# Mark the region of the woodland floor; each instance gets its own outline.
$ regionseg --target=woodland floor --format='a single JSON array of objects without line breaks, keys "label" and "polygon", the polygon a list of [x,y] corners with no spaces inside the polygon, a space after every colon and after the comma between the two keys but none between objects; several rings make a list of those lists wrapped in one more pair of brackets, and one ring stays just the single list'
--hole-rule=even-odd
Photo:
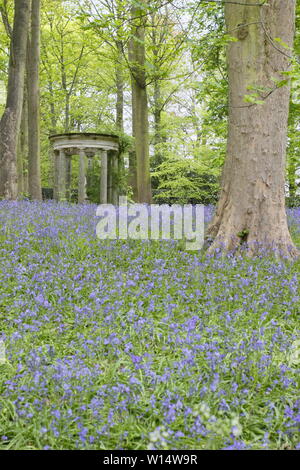
[{"label": "woodland floor", "polygon": [[[300,449],[300,408],[299,261],[288,263],[267,258],[248,259],[244,257],[209,258],[183,250],[180,242],[120,241],[99,241],[95,235],[95,205],[78,206],[52,203],[0,202],[0,332],[7,354],[0,359],[0,449]],[[300,246],[300,209],[289,210],[290,229],[296,242]],[[206,208],[206,219],[210,217],[212,208]]]}]

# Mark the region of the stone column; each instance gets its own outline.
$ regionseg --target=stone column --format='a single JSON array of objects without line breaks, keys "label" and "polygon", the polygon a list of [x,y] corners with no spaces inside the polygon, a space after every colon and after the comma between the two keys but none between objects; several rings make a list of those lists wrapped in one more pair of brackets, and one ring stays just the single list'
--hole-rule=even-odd
[{"label": "stone column", "polygon": [[87,162],[87,158],[85,153],[85,149],[80,149],[79,156],[80,156],[79,169],[78,191],[78,204],[82,204],[86,201],[87,197],[86,190],[86,182]]},{"label": "stone column", "polygon": [[113,152],[112,159],[112,171],[113,175],[112,182],[112,204],[117,205],[118,205],[119,190],[118,186],[119,180],[119,167],[118,156],[118,152]]},{"label": "stone column", "polygon": [[68,201],[72,200],[71,199],[71,191],[72,173],[72,157],[71,155],[66,157],[66,196]]},{"label": "stone column", "polygon": [[108,153],[107,172],[108,170],[107,181],[108,186],[107,191],[107,200],[110,205],[112,202],[112,196],[113,176],[113,164],[112,166],[113,153],[114,152],[110,151]]},{"label": "stone column", "polygon": [[53,196],[54,200],[58,201],[59,199],[58,188],[58,184],[59,164],[59,152],[55,150],[53,150]]},{"label": "stone column", "polygon": [[57,167],[58,171],[57,182],[57,200],[59,201],[66,200],[66,159],[65,150],[60,148],[58,158],[58,163]]},{"label": "stone column", "polygon": [[101,154],[101,172],[100,193],[100,204],[107,204],[107,189],[108,163],[107,151],[103,150]]}]

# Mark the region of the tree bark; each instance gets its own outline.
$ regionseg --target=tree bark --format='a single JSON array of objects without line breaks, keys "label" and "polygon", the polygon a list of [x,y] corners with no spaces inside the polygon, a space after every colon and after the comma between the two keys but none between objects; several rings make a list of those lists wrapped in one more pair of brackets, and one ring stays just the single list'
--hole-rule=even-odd
[{"label": "tree bark", "polygon": [[[48,86],[50,97],[50,107],[51,125],[51,129],[50,129],[48,134],[53,135],[57,133],[57,117],[56,113],[55,100],[53,86],[53,80],[51,76],[49,77]],[[50,164],[51,172],[50,170],[52,186],[54,189],[55,185],[55,173],[56,157],[50,145],[49,147],[49,151],[48,155],[49,155]]]},{"label": "tree bark", "polygon": [[31,199],[36,200],[42,200],[40,161],[40,97],[39,74],[40,50],[40,0],[32,0],[31,17],[31,30],[28,41],[27,56],[27,77],[28,99],[28,170],[29,192]]},{"label": "tree bark", "polygon": [[[153,137],[154,154],[151,160],[151,170],[156,171],[163,161],[163,154],[161,149],[161,145],[163,141],[161,125],[162,107],[161,98],[161,85],[159,79],[154,79],[154,92],[153,96],[154,106],[153,114],[154,120],[154,139]],[[153,191],[158,189],[159,183],[159,178],[155,176],[152,176],[151,183]]]},{"label": "tree bark", "polygon": [[5,110],[0,122],[0,197],[7,199],[16,199],[18,194],[17,161],[17,155],[18,137],[20,129],[23,101],[24,82],[26,62],[26,52],[30,10],[30,0],[14,0],[15,10],[14,21],[10,54],[7,98]]},{"label": "tree bark", "polygon": [[[124,88],[125,84],[124,79],[124,42],[122,36],[118,28],[116,35],[115,42],[117,53],[115,73],[116,81],[117,94],[116,107],[116,126],[119,131],[123,133],[124,127]],[[122,22],[123,14],[124,10],[123,8],[124,6],[121,0],[116,0],[115,5],[115,13],[117,22]]]},{"label": "tree bark", "polygon": [[12,30],[7,9],[7,0],[6,1],[4,0],[3,4],[1,5],[0,6],[0,12],[4,26],[6,32],[9,38],[13,37],[12,36]]},{"label": "tree bark", "polygon": [[157,78],[154,83],[154,139],[155,161],[156,166],[162,163],[162,156],[161,151],[158,147],[163,141],[161,134],[161,118],[162,112],[161,93],[161,89],[160,82]]},{"label": "tree bark", "polygon": [[28,189],[28,130],[28,112],[27,93],[25,88],[24,90],[23,105],[19,136],[18,148],[17,153],[17,162],[18,184],[18,195],[19,197],[26,193]]},{"label": "tree bark", "polygon": [[[137,163],[136,150],[135,145],[129,150],[129,184],[132,189],[133,195],[133,200],[138,201],[137,173]],[[136,134],[135,125],[136,127],[135,111],[137,107],[135,100],[136,100],[136,93],[134,92],[133,77],[131,79],[131,84],[132,96],[131,100],[132,104],[132,132],[133,138]],[[133,58],[133,54],[132,52],[133,48],[132,43],[133,40],[131,39],[129,50],[129,58],[130,62]]]},{"label": "tree bark", "polygon": [[294,199],[297,195],[297,176],[299,164],[298,165],[299,144],[300,146],[299,137],[300,133],[298,129],[298,122],[300,113],[300,104],[294,103],[291,100],[290,106],[289,123],[288,121],[290,139],[289,140],[287,170],[289,194],[290,201]]},{"label": "tree bark", "polygon": [[[272,79],[279,80],[286,78],[282,73],[290,68],[290,50],[277,43],[273,38],[279,38],[291,48],[293,44],[295,12],[295,0],[270,0],[263,6],[251,5],[252,1],[246,0],[243,5],[225,3],[225,16],[228,33],[236,37],[236,42],[229,42],[227,56],[229,80],[229,123],[226,160],[223,170],[221,194],[214,219],[208,231],[208,237],[215,239],[209,249],[210,254],[221,248],[225,251],[231,251],[246,243],[247,252],[251,255],[258,253],[261,248],[270,250],[278,256],[293,258],[299,255],[289,234],[285,209],[285,169],[287,129],[290,89],[289,85],[277,87]],[[245,103],[244,96],[251,94],[248,86],[261,87],[257,92],[264,104]]]},{"label": "tree bark", "polygon": [[149,152],[149,133],[148,110],[147,88],[146,81],[145,58],[145,28],[147,1],[145,0],[140,3],[144,8],[133,6],[131,11],[134,25],[133,28],[133,35],[131,43],[131,51],[130,58],[132,90],[132,109],[133,135],[135,139],[136,171],[137,183],[137,200],[141,203],[151,203],[152,198],[151,191]]},{"label": "tree bark", "polygon": [[[116,43],[117,51],[116,76],[117,97],[116,104],[116,127],[119,132],[122,133],[124,132],[124,86],[123,53],[123,45],[121,40],[117,40]],[[124,153],[120,151],[116,160],[117,164],[118,182],[120,178],[121,179],[124,174],[125,167],[124,160]],[[113,204],[117,204],[118,202],[115,197]],[[112,194],[118,194],[115,190]]]},{"label": "tree bark", "polygon": [[122,45],[121,41],[117,41],[116,43],[118,54],[117,58],[116,71],[116,86],[117,90],[116,111],[116,125],[117,129],[123,132],[124,126],[123,118],[124,114],[124,81],[123,64]]}]

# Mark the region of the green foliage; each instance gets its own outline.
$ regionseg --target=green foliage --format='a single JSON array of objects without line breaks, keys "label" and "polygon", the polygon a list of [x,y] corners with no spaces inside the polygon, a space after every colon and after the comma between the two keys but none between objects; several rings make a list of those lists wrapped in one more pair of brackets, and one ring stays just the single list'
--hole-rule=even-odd
[{"label": "green foliage", "polygon": [[296,15],[296,31],[293,64],[293,68],[288,76],[291,80],[291,84],[292,88],[291,92],[290,109],[288,127],[288,137],[287,160],[287,178],[289,185],[289,198],[287,199],[287,203],[290,207],[294,207],[299,201],[299,183],[296,174],[299,173],[300,163],[300,68],[299,63],[300,59],[300,2],[297,0]]},{"label": "green foliage", "polygon": [[127,153],[131,150],[132,150],[134,144],[134,140],[133,137],[126,134],[122,132],[117,131],[116,133],[119,137],[119,145],[120,153],[123,154]]},{"label": "green foliage", "polygon": [[[175,8],[172,3],[166,7],[163,2],[156,0],[147,4],[137,1],[134,5],[139,9],[148,12],[145,44],[146,48],[146,68],[151,138],[151,163],[153,188],[157,195],[162,191],[162,199],[171,197],[171,193],[175,188],[177,197],[182,200],[186,189],[188,198],[200,198],[195,185],[200,184],[199,193],[206,201],[211,187],[211,201],[215,200],[216,191],[212,183],[204,190],[205,184],[198,179],[199,175],[208,175],[218,179],[224,159],[227,133],[228,91],[225,49],[229,42],[237,39],[224,32],[225,28],[222,3],[190,1]],[[124,102],[125,132],[129,133],[131,128],[130,91],[130,61],[128,57],[128,46],[132,33],[132,3],[125,0],[93,0],[77,0],[65,1],[49,0],[42,2],[41,55],[41,116],[42,150],[41,161],[42,187],[53,187],[53,167],[48,138],[50,133],[87,131],[116,133],[116,71],[119,66],[124,82]],[[295,174],[300,166],[299,130],[300,76],[299,68],[300,46],[300,6],[297,0],[295,45],[294,52],[287,49],[281,38],[274,38],[275,45],[285,53],[292,55],[292,69],[279,79],[273,79],[275,89],[292,84],[289,127],[287,177],[292,194],[297,191]],[[0,84],[5,88],[7,79],[9,39],[1,21],[0,26]],[[263,105],[265,98],[272,89],[262,89],[254,84],[244,98],[251,105]],[[163,168],[158,169],[159,164],[187,160],[183,164],[187,169],[178,179],[175,171],[170,173],[169,183]],[[121,151],[126,154],[134,142],[125,136],[121,143]],[[201,165],[196,171],[197,177],[187,171],[192,159]],[[13,0],[7,0],[9,22],[13,21]],[[71,186],[77,187],[77,164],[75,160]],[[159,115],[159,122],[155,123],[154,114]],[[123,174],[122,188],[126,186]]]},{"label": "green foliage", "polygon": [[215,174],[197,160],[182,158],[167,158],[152,175],[158,179],[158,188],[154,194],[155,201],[159,203],[167,203],[171,204],[176,203],[211,204],[215,204],[218,197],[219,186],[217,178]]},{"label": "green foliage", "polygon": [[292,208],[296,208],[300,207],[300,194],[292,196],[286,198],[286,203],[287,207]]},{"label": "green foliage", "polygon": [[[120,170],[118,174],[113,173],[112,176],[113,180],[113,184],[117,186],[119,191],[119,195],[129,195],[130,189],[128,186],[128,171],[125,167],[124,162],[124,158],[127,152],[132,149],[133,141],[132,137],[127,135],[124,133],[116,131],[115,133],[119,136],[119,166]],[[99,203],[100,199],[100,187],[101,167],[100,156],[96,156],[91,159],[91,164],[87,170],[87,196],[89,201],[95,203]]]},{"label": "green foliage", "polygon": [[99,157],[95,157],[92,159],[91,166],[88,168],[87,173],[87,194],[88,200],[94,203],[99,203],[100,199],[100,180],[101,170],[100,161]]}]

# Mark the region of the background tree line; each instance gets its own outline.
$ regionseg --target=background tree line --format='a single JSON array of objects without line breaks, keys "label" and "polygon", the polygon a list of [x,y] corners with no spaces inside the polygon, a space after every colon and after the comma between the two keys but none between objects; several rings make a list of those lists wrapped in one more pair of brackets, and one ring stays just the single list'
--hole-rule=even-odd
[{"label": "background tree line", "polygon": [[[149,166],[151,171],[153,197],[157,202],[188,201],[215,202],[218,188],[217,180],[225,153],[226,123],[226,71],[224,55],[223,9],[218,5],[201,5],[201,10],[195,3],[183,6],[174,2],[134,2],[116,0],[90,1],[21,1],[3,0],[1,4],[0,51],[0,78],[2,82],[2,133],[14,140],[7,145],[2,138],[1,159],[1,197],[28,197],[41,200],[41,187],[53,187],[53,165],[48,140],[50,134],[75,131],[116,132],[123,136],[125,147],[130,149],[128,161],[128,189],[134,199],[150,201]],[[4,96],[14,96],[15,117],[12,131],[6,132],[5,104]],[[77,162],[74,158],[72,178],[76,187]],[[141,193],[147,186],[147,195],[137,194],[138,179]],[[18,55],[17,64],[13,63],[13,53]],[[9,85],[9,71],[15,81]],[[94,172],[99,172],[99,165],[95,162]],[[3,188],[8,178],[10,189]]]}]

